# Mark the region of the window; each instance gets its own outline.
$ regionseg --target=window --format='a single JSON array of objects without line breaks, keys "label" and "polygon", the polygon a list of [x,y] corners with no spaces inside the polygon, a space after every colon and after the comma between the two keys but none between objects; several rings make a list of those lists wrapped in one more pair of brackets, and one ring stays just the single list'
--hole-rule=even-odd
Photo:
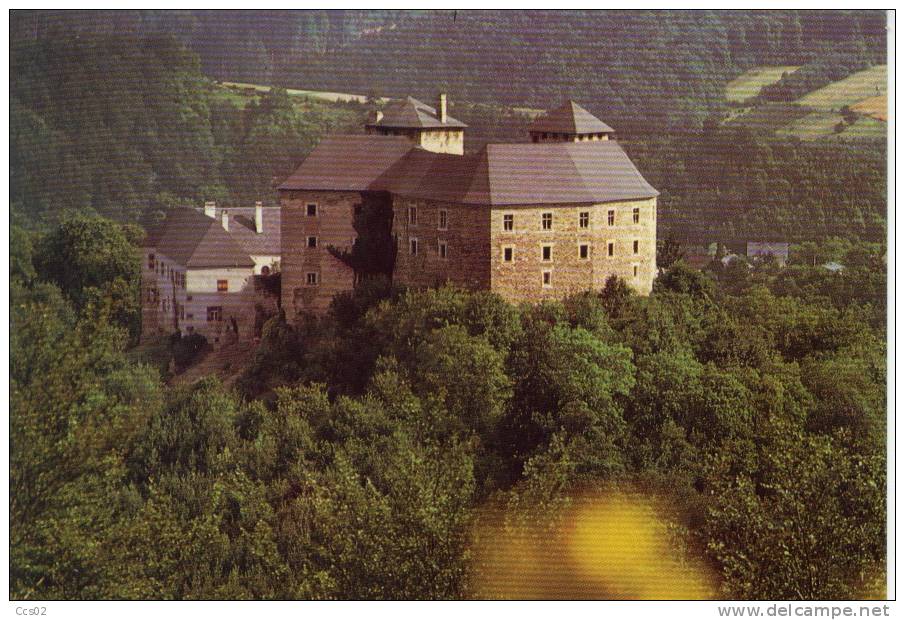
[{"label": "window", "polygon": [[414,256],[418,254],[418,239],[416,238],[410,238],[410,253],[413,257]]},{"label": "window", "polygon": [[614,242],[608,242],[607,247],[607,254],[610,258],[614,256]]},{"label": "window", "polygon": [[514,258],[514,247],[508,246],[503,248],[503,262],[513,262]]},{"label": "window", "polygon": [[447,243],[448,242],[440,240],[442,241],[438,241],[438,254],[441,260],[447,260],[447,254],[448,250]]},{"label": "window", "polygon": [[[194,319],[194,314],[192,313],[188,313],[185,315],[187,320],[191,320]],[[190,330],[193,328],[189,327]]]},{"label": "window", "polygon": [[307,239],[307,247],[310,248],[316,248],[318,244],[316,236],[308,236]]},{"label": "window", "polygon": [[607,217],[607,222],[608,226],[614,226],[615,224],[615,210],[608,210]]},{"label": "window", "polygon": [[307,216],[312,217],[316,217],[318,214],[318,205],[315,203],[310,203],[306,205],[306,212]]},{"label": "window", "polygon": [[270,275],[270,267],[268,266],[263,266],[261,269],[261,274],[262,276],[266,276]]},{"label": "window", "polygon": [[503,231],[513,231],[514,227],[514,214],[504,214],[503,217]]},{"label": "window", "polygon": [[440,209],[438,215],[438,230],[447,230],[448,224],[448,213],[446,209]]},{"label": "window", "polygon": [[411,225],[417,225],[417,207],[408,207],[409,223]]},{"label": "window", "polygon": [[633,265],[633,277],[637,278],[638,276],[639,269],[638,265]]},{"label": "window", "polygon": [[181,320],[185,320],[185,314],[184,309],[185,309],[184,305],[180,304],[177,304],[179,319]]},{"label": "window", "polygon": [[639,241],[634,239],[633,244],[633,253],[638,255],[639,251]]},{"label": "window", "polygon": [[148,268],[153,270],[154,268],[155,270],[155,254],[152,253],[148,255]]},{"label": "window", "polygon": [[225,280],[217,280],[217,291],[220,292],[227,292],[228,290],[228,281],[224,279]]},{"label": "window", "polygon": [[548,245],[542,245],[542,261],[552,261],[552,246]]},{"label": "window", "polygon": [[552,287],[552,272],[548,270],[542,271],[542,281],[543,287],[547,288]]},{"label": "window", "polygon": [[585,244],[579,244],[579,258],[584,260],[589,258],[589,245]]},{"label": "window", "polygon": [[579,228],[585,229],[589,227],[589,212],[579,212]]},{"label": "window", "polygon": [[551,213],[542,213],[542,230],[552,230],[553,214]]},{"label": "window", "polygon": [[306,275],[306,285],[311,286],[317,286],[319,279],[317,272],[308,272]]},{"label": "window", "polygon": [[634,224],[638,224],[640,220],[640,209],[636,207],[637,208],[633,208],[632,216],[633,218],[633,222]]},{"label": "window", "polygon": [[213,307],[207,307],[207,322],[218,322],[222,321],[222,306],[215,306]]}]

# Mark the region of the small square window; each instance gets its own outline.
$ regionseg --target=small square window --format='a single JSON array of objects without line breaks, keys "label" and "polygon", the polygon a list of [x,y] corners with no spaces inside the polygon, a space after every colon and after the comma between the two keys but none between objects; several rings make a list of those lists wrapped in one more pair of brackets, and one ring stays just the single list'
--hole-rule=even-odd
[{"label": "small square window", "polygon": [[318,241],[316,236],[308,236],[307,239],[307,247],[312,248],[316,248],[318,244]]},{"label": "small square window", "polygon": [[409,225],[417,225],[417,207],[409,207],[408,211],[409,217]]},{"label": "small square window", "polygon": [[588,259],[589,255],[589,245],[585,244],[581,244],[579,247],[579,259]]},{"label": "small square window", "polygon": [[410,241],[410,254],[414,256],[418,254],[418,239],[416,238],[411,238]]},{"label": "small square window", "polygon": [[639,241],[634,239],[633,244],[633,253],[638,255],[639,251]]},{"label": "small square window", "polygon": [[313,203],[306,204],[306,210],[307,216],[312,217],[316,217],[318,213],[318,208],[317,204]]},{"label": "small square window", "polygon": [[504,214],[503,217],[503,231],[513,231],[514,227],[514,214]]},{"label": "small square window", "polygon": [[227,292],[228,290],[228,281],[224,279],[220,280],[217,280],[217,291],[220,292]]},{"label": "small square window", "polygon": [[542,230],[552,230],[553,217],[553,213],[542,213]]},{"label": "small square window", "polygon": [[448,226],[448,211],[445,209],[440,209],[438,215],[438,230],[446,230]]},{"label": "small square window", "polygon": [[548,245],[544,245],[542,248],[542,261],[552,261],[552,246]]},{"label": "small square window", "polygon": [[607,254],[610,258],[614,256],[614,242],[608,242],[607,247]]},{"label": "small square window", "polygon": [[638,224],[640,220],[640,209],[636,207],[637,208],[633,208],[632,217],[633,215],[633,222],[634,224]]},{"label": "small square window", "polygon": [[446,241],[438,241],[438,254],[441,260],[447,260],[448,247]]},{"label": "small square window", "polygon": [[542,282],[544,287],[552,287],[552,271],[543,271],[542,276]]},{"label": "small square window", "polygon": [[514,256],[514,249],[511,247],[503,247],[503,262],[513,262]]},{"label": "small square window", "polygon": [[579,228],[586,229],[589,227],[589,216],[590,216],[589,212],[581,212],[579,215]]},{"label": "small square window", "polygon": [[317,286],[319,279],[317,272],[308,272],[306,275],[306,284],[309,286]]},{"label": "small square window", "polygon": [[607,222],[608,226],[614,226],[615,224],[615,210],[609,210],[607,214]]}]

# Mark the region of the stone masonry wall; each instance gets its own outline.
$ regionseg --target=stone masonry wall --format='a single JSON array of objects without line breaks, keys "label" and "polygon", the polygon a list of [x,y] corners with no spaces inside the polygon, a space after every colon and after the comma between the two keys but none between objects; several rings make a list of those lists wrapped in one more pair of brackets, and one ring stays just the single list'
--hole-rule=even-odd
[{"label": "stone masonry wall", "polygon": [[[448,282],[473,290],[490,288],[490,249],[489,210],[485,207],[406,198],[394,196],[393,234],[397,241],[397,254],[393,282],[414,287],[429,287]],[[446,230],[440,230],[440,210],[446,210]],[[418,239],[417,255],[413,255],[411,249],[411,239]],[[416,209],[416,223],[411,224],[409,211],[412,207]],[[446,258],[441,258],[440,241],[446,242]]]},{"label": "stone masonry wall", "polygon": [[[554,205],[494,208],[491,217],[491,288],[510,302],[537,302],[548,299],[559,299],[581,291],[602,289],[608,276],[616,274],[641,294],[649,295],[656,273],[656,198],[643,200],[585,205]],[[552,214],[552,229],[543,230],[544,213]],[[513,217],[513,231],[504,230],[504,218],[507,214]],[[506,247],[512,248],[512,261],[504,260]],[[580,256],[580,245],[587,245],[587,259]],[[581,213],[587,213],[587,227],[581,227]],[[550,246],[549,260],[544,259],[543,246]],[[543,273],[549,270],[550,280],[545,286]],[[634,223],[632,211],[638,209],[638,224]],[[608,245],[613,243],[613,256],[608,256]],[[612,210],[614,218],[611,226],[608,217]],[[638,252],[634,250],[634,241],[638,241]]]},{"label": "stone masonry wall", "polygon": [[[354,270],[328,252],[328,246],[350,250],[357,235],[353,225],[355,206],[362,202],[359,192],[303,191],[282,191],[280,195],[282,252],[281,265],[281,280],[282,306],[290,322],[307,313],[321,315],[327,311],[334,295],[354,288]],[[311,217],[307,214],[307,204],[317,204],[317,214]],[[317,237],[317,247],[308,247],[309,236]],[[311,285],[308,280],[308,274],[316,274],[317,282]]]}]

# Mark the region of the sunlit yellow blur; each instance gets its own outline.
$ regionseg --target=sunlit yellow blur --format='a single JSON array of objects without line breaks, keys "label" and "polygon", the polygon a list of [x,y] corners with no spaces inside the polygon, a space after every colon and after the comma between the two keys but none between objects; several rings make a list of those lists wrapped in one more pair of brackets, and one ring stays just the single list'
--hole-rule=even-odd
[{"label": "sunlit yellow blur", "polygon": [[473,560],[470,583],[472,597],[486,599],[705,599],[716,596],[714,580],[704,563],[684,553],[671,534],[672,520],[655,499],[634,493],[608,492],[579,497],[552,517],[548,513],[533,520],[489,510],[480,518],[474,532],[472,551]]}]

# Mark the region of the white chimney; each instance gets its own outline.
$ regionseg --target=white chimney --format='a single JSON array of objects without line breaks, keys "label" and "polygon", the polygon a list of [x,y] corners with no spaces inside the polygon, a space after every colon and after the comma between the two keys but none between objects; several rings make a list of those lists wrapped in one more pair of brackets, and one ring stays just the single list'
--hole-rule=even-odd
[{"label": "white chimney", "polygon": [[257,234],[263,233],[263,210],[262,201],[255,202],[255,229]]},{"label": "white chimney", "polygon": [[204,203],[204,215],[211,218],[215,218],[216,212],[216,203],[212,201],[208,201]]},{"label": "white chimney", "polygon": [[222,226],[224,230],[228,232],[229,230],[229,220],[228,213],[226,210],[222,210],[221,217]]},{"label": "white chimney", "polygon": [[439,93],[438,110],[438,118],[441,123],[447,123],[447,97],[446,93]]}]

